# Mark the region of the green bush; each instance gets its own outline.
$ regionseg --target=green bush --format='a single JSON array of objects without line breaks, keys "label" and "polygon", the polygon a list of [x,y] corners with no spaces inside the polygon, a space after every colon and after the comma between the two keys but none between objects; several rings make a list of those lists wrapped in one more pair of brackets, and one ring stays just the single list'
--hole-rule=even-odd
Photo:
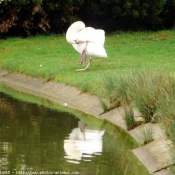
[{"label": "green bush", "polygon": [[46,33],[51,31],[57,33],[62,32],[62,31],[67,29],[68,25],[76,19],[76,15],[72,14],[79,9],[76,6],[76,4],[81,4],[81,0],[71,1],[73,0],[54,0],[50,1],[46,0],[34,0],[30,1],[26,0],[13,1],[5,0],[1,0],[0,3],[0,30],[1,34],[6,34],[4,33],[19,35],[23,35],[38,34],[43,32]]},{"label": "green bush", "polygon": [[101,1],[93,0],[86,0],[88,1],[84,1],[83,5],[80,9],[80,17],[89,24],[91,23],[95,26],[101,27],[103,28],[107,31],[123,30],[144,29],[158,29],[162,28],[164,24],[161,18],[161,13],[163,13],[166,2],[167,1],[161,0],[156,0],[158,1],[152,0],[133,0],[135,1],[129,0],[124,0],[126,1],[118,0],[99,0]]},{"label": "green bush", "polygon": [[76,20],[80,20],[84,21],[87,26],[92,26],[96,28],[102,28],[108,32],[112,32],[118,30],[126,30],[149,29],[153,29],[172,28],[175,22],[175,0],[156,0],[133,0],[135,1],[127,0],[124,1],[120,0],[53,0],[29,0],[20,0],[16,1],[8,0],[0,0],[0,29],[1,35],[6,34],[4,33],[17,35],[24,34],[28,35],[33,34],[37,34],[43,32],[47,33],[48,32],[61,33],[65,32],[70,24]]}]

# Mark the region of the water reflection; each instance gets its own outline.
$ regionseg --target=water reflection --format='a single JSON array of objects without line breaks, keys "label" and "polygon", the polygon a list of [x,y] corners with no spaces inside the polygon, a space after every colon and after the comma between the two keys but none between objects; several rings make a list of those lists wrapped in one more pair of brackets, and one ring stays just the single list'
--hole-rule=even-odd
[{"label": "water reflection", "polygon": [[124,143],[118,140],[124,139],[124,136],[118,132],[115,133],[115,128],[109,130],[109,128],[101,129],[101,123],[99,123],[98,127],[91,127],[97,124],[91,124],[93,120],[89,122],[89,125],[85,124],[74,116],[64,112],[59,112],[43,107],[42,105],[19,101],[5,94],[0,92],[0,171],[6,170],[18,175],[17,171],[38,171],[36,172],[46,171],[61,172],[77,172],[81,175],[108,175],[106,174],[115,175],[121,175],[126,174],[121,167],[127,165],[122,159],[124,157],[122,151],[123,145],[128,146],[128,139],[126,138]]},{"label": "water reflection", "polygon": [[59,170],[64,169],[64,166],[61,166],[64,160],[64,150],[63,146],[64,138],[70,133],[72,129],[76,127],[78,120],[73,116],[67,113],[54,111],[37,104],[33,104],[16,100],[7,95],[0,93],[0,170],[9,170],[13,171],[18,170],[23,170],[27,171],[32,170],[37,170],[41,171],[48,170]]},{"label": "water reflection", "polygon": [[91,161],[91,159],[89,159],[95,155],[101,155],[102,149],[102,141],[105,130],[100,130],[89,128],[86,126],[85,125],[83,122],[79,121],[78,124],[78,128],[76,128],[72,129],[72,131],[69,135],[64,141],[64,149],[66,154],[65,159],[66,157],[67,162],[74,163],[80,163],[81,158],[82,159],[85,161]]},{"label": "water reflection", "polygon": [[7,142],[1,142],[0,145],[0,149],[1,155],[0,164],[3,169],[7,170],[7,166],[9,162],[8,159],[8,157],[6,153],[11,153],[12,149],[11,151],[12,147],[11,143]]},{"label": "water reflection", "polygon": [[[74,116],[64,112],[59,112],[51,110],[42,106],[41,105],[18,101],[11,97],[0,92],[0,163],[0,170],[14,171],[63,171],[67,170],[72,171],[79,171],[80,174],[85,174],[89,165],[88,160],[95,160],[102,152],[102,140],[104,132],[86,125]],[[80,163],[81,159],[85,161],[81,162],[82,167],[73,166],[68,162]],[[91,166],[93,172],[96,171],[97,165],[92,162]],[[87,162],[85,165],[83,162]]]}]

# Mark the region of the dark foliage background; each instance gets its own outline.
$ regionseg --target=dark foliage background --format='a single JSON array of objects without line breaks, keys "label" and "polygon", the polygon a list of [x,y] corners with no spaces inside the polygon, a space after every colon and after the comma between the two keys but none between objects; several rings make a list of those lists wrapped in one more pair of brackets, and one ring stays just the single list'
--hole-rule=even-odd
[{"label": "dark foliage background", "polygon": [[155,30],[175,28],[175,0],[0,0],[0,30],[1,36],[10,35],[20,35],[25,36],[33,34],[48,33],[52,32],[55,33],[61,33],[65,32],[70,24],[76,20],[80,20],[84,21],[87,26],[92,26],[96,28],[103,28],[107,32],[113,32],[117,30]]}]

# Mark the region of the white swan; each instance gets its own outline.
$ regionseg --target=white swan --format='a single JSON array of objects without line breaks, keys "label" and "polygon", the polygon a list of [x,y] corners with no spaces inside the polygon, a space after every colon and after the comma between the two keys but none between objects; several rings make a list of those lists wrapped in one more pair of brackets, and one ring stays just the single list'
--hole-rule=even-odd
[{"label": "white swan", "polygon": [[91,27],[85,27],[85,25],[82,21],[78,21],[74,23],[68,28],[68,29],[66,33],[66,40],[73,46],[75,50],[81,54],[80,59],[80,63],[83,63],[86,59],[86,55],[91,57],[90,58],[88,65],[83,69],[77,69],[75,70],[80,71],[87,70],[88,69],[92,60],[92,57],[107,57],[107,54],[104,48],[105,37],[105,33],[104,30],[99,29],[95,29]]}]

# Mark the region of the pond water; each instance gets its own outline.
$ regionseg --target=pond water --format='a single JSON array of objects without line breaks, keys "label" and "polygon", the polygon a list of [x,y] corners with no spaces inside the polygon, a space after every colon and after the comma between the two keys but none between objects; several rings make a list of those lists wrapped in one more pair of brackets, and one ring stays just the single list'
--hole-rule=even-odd
[{"label": "pond water", "polygon": [[92,175],[120,175],[125,174],[118,163],[120,158],[117,154],[117,140],[119,136],[115,136],[107,131],[103,126],[93,127],[81,121],[73,115],[65,112],[61,112],[44,107],[42,105],[19,101],[4,93],[0,92],[0,166],[0,173],[4,172],[6,174],[69,174]]}]

